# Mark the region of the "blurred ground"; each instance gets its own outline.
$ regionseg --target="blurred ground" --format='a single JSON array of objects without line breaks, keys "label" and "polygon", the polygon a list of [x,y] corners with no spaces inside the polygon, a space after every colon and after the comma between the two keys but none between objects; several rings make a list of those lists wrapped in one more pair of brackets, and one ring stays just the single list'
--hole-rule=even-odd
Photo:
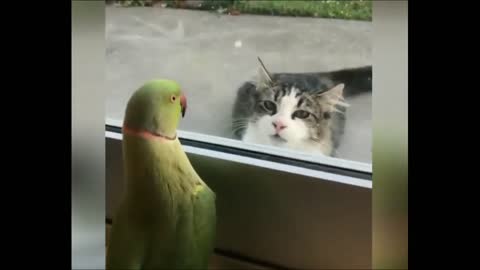
[{"label": "blurred ground", "polygon": [[[106,117],[116,119],[122,119],[126,103],[132,92],[147,80],[154,78],[168,78],[176,80],[181,84],[188,98],[188,115],[181,122],[180,129],[231,138],[230,125],[231,110],[237,88],[246,80],[250,79],[254,76],[257,65],[257,56],[260,56],[271,72],[316,72],[371,64],[372,54],[372,23],[367,22],[326,19],[247,15],[234,16],[220,15],[211,12],[157,8],[130,8],[106,7],[106,79],[108,95]],[[371,136],[372,132],[371,119],[371,94],[348,101],[351,105],[348,114],[345,140],[339,151],[340,158],[371,163]]]}]

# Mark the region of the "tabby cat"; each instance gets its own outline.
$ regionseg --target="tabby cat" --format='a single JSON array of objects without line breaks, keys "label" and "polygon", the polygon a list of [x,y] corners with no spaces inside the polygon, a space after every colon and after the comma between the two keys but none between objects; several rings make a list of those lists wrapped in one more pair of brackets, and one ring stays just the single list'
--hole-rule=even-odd
[{"label": "tabby cat", "polygon": [[245,82],[238,90],[233,110],[232,129],[235,137],[246,142],[276,146],[304,152],[320,154],[328,156],[334,156],[343,136],[346,119],[345,113],[348,106],[344,98],[372,91],[372,66],[367,66],[314,73],[276,73],[272,74],[268,71],[260,58],[258,58],[259,62],[258,72],[256,81]]}]

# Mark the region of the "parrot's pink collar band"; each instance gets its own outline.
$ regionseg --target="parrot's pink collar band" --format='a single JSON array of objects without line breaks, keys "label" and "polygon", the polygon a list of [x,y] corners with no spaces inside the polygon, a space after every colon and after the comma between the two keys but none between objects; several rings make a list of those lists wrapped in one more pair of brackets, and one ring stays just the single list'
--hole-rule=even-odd
[{"label": "parrot's pink collar band", "polygon": [[125,134],[133,136],[137,136],[146,139],[159,139],[170,140],[174,140],[178,137],[175,135],[174,137],[170,137],[154,132],[153,132],[146,130],[136,130],[123,126],[122,131]]}]

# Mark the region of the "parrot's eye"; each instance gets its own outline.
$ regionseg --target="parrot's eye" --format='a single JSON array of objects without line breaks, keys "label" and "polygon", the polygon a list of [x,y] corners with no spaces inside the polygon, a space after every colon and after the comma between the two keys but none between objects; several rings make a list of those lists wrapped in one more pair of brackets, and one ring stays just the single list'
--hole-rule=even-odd
[{"label": "parrot's eye", "polygon": [[171,102],[174,102],[176,100],[176,96],[174,95],[172,95],[171,98]]}]

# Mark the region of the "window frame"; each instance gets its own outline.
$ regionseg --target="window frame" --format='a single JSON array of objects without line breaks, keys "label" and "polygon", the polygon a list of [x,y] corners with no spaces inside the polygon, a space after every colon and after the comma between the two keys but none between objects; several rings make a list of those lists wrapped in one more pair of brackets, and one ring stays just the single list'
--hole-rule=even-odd
[{"label": "window frame", "polygon": [[[269,166],[282,170],[288,169],[280,165],[287,165],[290,170],[303,174],[307,173],[304,169],[310,169],[317,172],[308,171],[308,176],[318,174],[317,178],[325,177],[324,173],[328,173],[335,174],[327,178],[336,181],[346,181],[343,176],[372,180],[372,164],[345,159],[317,155],[313,156],[305,153],[280,148],[248,143],[233,139],[182,130],[178,130],[177,135],[187,153],[201,154],[211,156],[217,154],[219,158],[236,160],[239,162],[258,163],[258,166]],[[106,135],[121,139],[121,131],[122,121],[117,120],[110,118],[106,118]],[[262,162],[266,160],[274,163],[267,165]],[[257,159],[257,162],[243,158],[252,158]],[[359,185],[366,185],[371,187],[371,183],[367,185],[363,183]]]}]

